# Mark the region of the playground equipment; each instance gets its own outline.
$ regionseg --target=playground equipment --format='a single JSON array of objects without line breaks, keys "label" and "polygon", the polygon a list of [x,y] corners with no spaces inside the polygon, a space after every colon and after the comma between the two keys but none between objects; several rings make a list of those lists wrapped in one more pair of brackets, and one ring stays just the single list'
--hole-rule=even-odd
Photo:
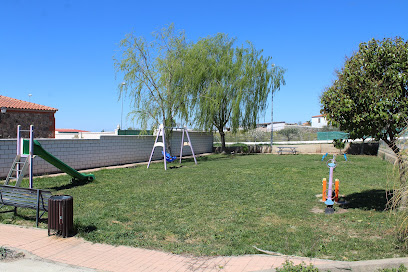
[{"label": "playground equipment", "polygon": [[171,156],[169,153],[165,152],[162,151],[162,154],[165,155],[167,163],[168,162],[172,162],[176,160],[178,158],[175,156]]},{"label": "playground equipment", "polygon": [[[29,178],[29,188],[33,188],[33,160],[36,155],[58,168],[72,177],[72,181],[91,181],[95,178],[93,174],[82,174],[64,163],[45,150],[37,140],[34,140],[34,127],[32,124],[29,130],[21,130],[21,126],[17,125],[17,153],[6,179],[5,185],[9,185],[10,182],[15,181],[15,187],[20,187],[22,181],[28,170]],[[29,132],[29,138],[25,139],[21,137],[21,132]]]},{"label": "playground equipment", "polygon": [[[178,157],[172,156],[166,152],[165,130],[166,126],[165,128],[163,124],[160,124],[158,132],[152,150],[147,167],[148,168],[149,168],[154,151],[156,147],[162,147],[162,153],[164,156],[164,167],[166,171],[167,169],[167,162],[171,162],[175,161]],[[181,130],[182,134],[180,153],[180,159],[179,163],[181,163],[182,159],[183,147],[185,146],[189,146],[191,150],[195,163],[196,164],[198,163],[197,162],[193,148],[191,142],[188,132],[187,127],[182,127],[184,128],[172,128],[177,130],[177,129]],[[186,143],[184,140],[184,135],[186,135],[188,140]],[[158,141],[160,136],[162,137],[162,142]]]},{"label": "playground equipment", "polygon": [[[325,161],[324,160],[328,155],[328,153],[325,153],[322,157],[321,161]],[[347,160],[348,162],[347,154],[345,153],[344,152],[343,156],[346,162]]]},{"label": "playground equipment", "polygon": [[334,209],[333,206],[335,202],[334,201],[338,202],[339,190],[339,181],[340,180],[336,179],[334,184],[335,188],[333,193],[333,172],[337,165],[335,158],[337,158],[333,154],[333,159],[329,159],[326,163],[330,170],[329,175],[329,180],[328,189],[327,186],[327,182],[326,178],[324,178],[322,183],[323,187],[322,192],[322,200],[326,205],[325,212],[326,214],[330,214],[334,213]]}]

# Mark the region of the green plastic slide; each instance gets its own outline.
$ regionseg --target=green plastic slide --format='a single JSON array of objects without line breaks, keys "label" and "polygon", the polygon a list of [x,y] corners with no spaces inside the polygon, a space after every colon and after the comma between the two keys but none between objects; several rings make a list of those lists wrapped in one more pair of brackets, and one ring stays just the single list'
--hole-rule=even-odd
[{"label": "green plastic slide", "polygon": [[46,161],[64,172],[73,177],[72,181],[93,181],[96,177],[92,174],[84,174],[80,173],[74,169],[67,165],[51,154],[46,151],[37,140],[33,140],[33,151],[34,155],[38,155],[39,156]]}]

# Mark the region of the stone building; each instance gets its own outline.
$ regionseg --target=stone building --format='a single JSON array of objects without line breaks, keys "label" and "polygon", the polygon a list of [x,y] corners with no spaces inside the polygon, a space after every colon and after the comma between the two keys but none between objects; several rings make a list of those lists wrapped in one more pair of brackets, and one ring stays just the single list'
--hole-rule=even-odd
[{"label": "stone building", "polygon": [[17,138],[17,125],[21,125],[21,129],[28,130],[30,125],[34,125],[34,136],[37,138],[55,138],[55,114],[58,109],[34,103],[24,101],[0,95],[0,138]]}]

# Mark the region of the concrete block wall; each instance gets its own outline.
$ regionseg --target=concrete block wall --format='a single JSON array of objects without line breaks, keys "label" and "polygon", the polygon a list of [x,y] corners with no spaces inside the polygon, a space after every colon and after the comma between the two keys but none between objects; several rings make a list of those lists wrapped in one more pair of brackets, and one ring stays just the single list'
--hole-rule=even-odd
[{"label": "concrete block wall", "polygon": [[[139,162],[147,162],[149,158],[155,140],[155,136],[101,136],[101,139],[37,139],[45,150],[71,167],[78,170]],[[0,139],[0,178],[6,177],[16,155],[16,139]],[[197,132],[189,132],[195,154],[199,154],[212,152],[213,141],[213,137],[211,133]],[[34,160],[34,174],[56,173],[61,171],[37,156]],[[174,132],[171,140],[172,156],[179,156],[181,143],[181,132]],[[163,158],[161,154],[161,148],[156,147],[153,158],[153,160],[158,160]],[[184,147],[183,152],[183,156],[191,155],[190,147]]]}]

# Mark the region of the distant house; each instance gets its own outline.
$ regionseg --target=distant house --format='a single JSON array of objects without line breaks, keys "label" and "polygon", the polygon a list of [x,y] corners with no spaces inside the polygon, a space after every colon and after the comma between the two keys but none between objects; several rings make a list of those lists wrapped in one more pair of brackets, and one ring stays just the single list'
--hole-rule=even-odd
[{"label": "distant house", "polygon": [[[261,123],[257,124],[257,130],[268,132],[272,131],[271,130],[271,124],[270,122],[268,123]],[[274,131],[278,131],[284,129],[286,125],[286,123],[284,122],[273,122],[273,129]]]},{"label": "distant house", "polygon": [[89,132],[89,131],[74,129],[68,129],[58,128],[54,130],[57,132],[55,133],[74,133],[85,132]]},{"label": "distant house", "polygon": [[[30,125],[34,125],[34,136],[37,138],[55,138],[55,114],[58,109],[34,103],[24,101],[0,95],[0,138],[17,138],[17,125],[21,125],[21,129],[28,130]],[[26,135],[22,136],[26,138]]]},{"label": "distant house", "polygon": [[325,115],[319,115],[315,116],[312,116],[311,123],[311,127],[316,128],[321,128],[328,125],[327,121],[324,116]]},{"label": "distant house", "polygon": [[70,139],[79,138],[83,138],[82,133],[86,132],[90,132],[88,131],[76,129],[70,129],[60,128],[56,128],[55,131],[55,138],[60,139]]}]

